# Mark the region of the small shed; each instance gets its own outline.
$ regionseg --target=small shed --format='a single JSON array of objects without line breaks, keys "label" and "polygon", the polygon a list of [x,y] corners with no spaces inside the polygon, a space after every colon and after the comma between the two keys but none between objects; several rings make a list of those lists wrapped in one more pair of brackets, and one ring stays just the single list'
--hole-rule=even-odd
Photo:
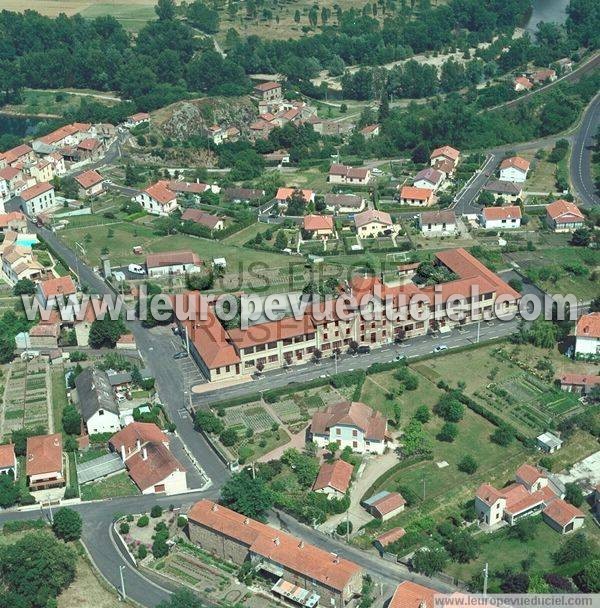
[{"label": "small shed", "polygon": [[553,434],[549,432],[544,432],[536,438],[537,445],[539,449],[547,453],[553,453],[561,448],[563,442],[560,438]]}]

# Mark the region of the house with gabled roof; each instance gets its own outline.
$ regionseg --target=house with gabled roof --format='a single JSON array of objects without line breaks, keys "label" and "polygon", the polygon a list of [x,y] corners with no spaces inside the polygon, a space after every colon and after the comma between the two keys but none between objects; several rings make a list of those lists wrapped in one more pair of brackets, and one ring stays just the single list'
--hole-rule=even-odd
[{"label": "house with gabled roof", "polygon": [[356,228],[357,234],[360,238],[374,238],[384,234],[390,234],[396,231],[396,228],[389,213],[373,209],[369,209],[354,215],[354,223]]},{"label": "house with gabled roof", "polygon": [[345,194],[327,193],[324,198],[326,209],[331,212],[338,213],[357,213],[362,211],[366,205],[365,199],[361,196],[353,194]]},{"label": "house with gabled roof", "polygon": [[399,514],[404,511],[406,501],[402,495],[398,492],[381,491],[366,499],[364,499],[361,504],[372,516],[382,521],[386,521]]},{"label": "house with gabled roof", "polygon": [[532,89],[534,85],[526,76],[517,76],[514,80],[513,87],[516,92],[528,91]]},{"label": "house with gabled roof", "polygon": [[79,189],[78,193],[80,197],[90,197],[100,195],[104,190],[104,179],[98,171],[92,169],[83,172],[74,177],[75,182],[78,184]]},{"label": "house with gabled roof", "polygon": [[500,181],[516,182],[519,183],[525,182],[530,168],[530,162],[522,157],[515,156],[513,157],[505,158],[500,165]]},{"label": "house with gabled roof", "polygon": [[168,181],[161,180],[149,186],[138,194],[134,196],[132,200],[142,205],[145,211],[154,215],[165,216],[169,215],[179,208],[176,193],[168,187]]},{"label": "house with gabled roof", "polygon": [[546,223],[549,228],[555,232],[571,232],[577,229],[585,226],[585,216],[574,203],[563,199],[559,199],[546,206]]},{"label": "house with gabled roof", "polygon": [[441,171],[432,167],[427,167],[418,172],[415,176],[413,183],[415,187],[429,189],[436,191],[443,183],[446,175]]},{"label": "house with gabled roof", "polygon": [[202,261],[196,253],[189,251],[177,251],[161,253],[148,254],[146,258],[146,267],[148,276],[155,276],[179,274],[197,272],[201,269]]},{"label": "house with gabled roof", "polygon": [[21,207],[25,213],[31,217],[34,217],[40,213],[51,210],[59,205],[58,201],[56,200],[54,186],[49,182],[40,182],[21,191],[19,195],[21,203]]},{"label": "house with gabled roof", "polygon": [[487,229],[506,229],[519,228],[521,225],[522,214],[521,209],[517,204],[513,206],[493,207],[484,207],[481,212],[480,217],[480,221],[483,227]]},{"label": "house with gabled roof", "polygon": [[399,192],[399,202],[402,204],[412,206],[432,206],[435,202],[435,194],[433,189],[429,188],[421,188],[413,186],[398,186]]},{"label": "house with gabled roof", "polygon": [[334,226],[333,217],[326,215],[311,214],[304,217],[302,227],[304,233],[311,238],[317,238],[323,240],[327,240],[334,235]]},{"label": "house with gabled roof", "polygon": [[575,355],[583,357],[600,358],[600,312],[596,312],[583,315],[578,320],[575,331]]},{"label": "house with gabled roof", "polygon": [[353,470],[353,465],[340,459],[333,462],[326,462],[322,464],[312,488],[313,492],[324,493],[330,499],[336,498],[340,499],[344,497],[350,486]]},{"label": "house with gabled roof", "polygon": [[18,473],[18,463],[14,448],[14,444],[10,443],[0,445],[0,475],[5,474],[10,474],[16,480]]},{"label": "house with gabled roof", "polygon": [[255,95],[263,102],[271,102],[275,100],[280,100],[282,97],[282,84],[274,81],[268,81],[270,82],[265,82],[255,85],[253,90]]},{"label": "house with gabled roof", "polygon": [[424,212],[420,214],[419,222],[422,234],[425,236],[446,236],[456,234],[457,228],[457,221],[455,211],[447,209],[444,210]]},{"label": "house with gabled roof", "polygon": [[121,428],[119,412],[113,388],[106,372],[102,370],[91,367],[86,369],[78,375],[75,381],[77,396],[78,407],[87,431],[88,435],[117,432]]},{"label": "house with gabled roof", "polygon": [[366,167],[354,167],[336,163],[331,165],[329,172],[328,181],[335,184],[360,185],[367,185],[371,179],[372,175],[370,169]]},{"label": "house with gabled roof", "polygon": [[64,467],[62,448],[62,436],[59,432],[51,435],[44,435],[28,437],[26,445],[26,473],[29,487],[31,491],[44,490],[65,486]]},{"label": "house with gabled roof", "polygon": [[387,434],[387,419],[378,411],[361,402],[351,402],[347,401],[332,404],[322,411],[318,411],[313,414],[309,431],[312,439],[319,447],[325,447],[331,443],[338,443],[340,449],[347,447],[358,453],[367,453],[383,454],[389,438]]}]

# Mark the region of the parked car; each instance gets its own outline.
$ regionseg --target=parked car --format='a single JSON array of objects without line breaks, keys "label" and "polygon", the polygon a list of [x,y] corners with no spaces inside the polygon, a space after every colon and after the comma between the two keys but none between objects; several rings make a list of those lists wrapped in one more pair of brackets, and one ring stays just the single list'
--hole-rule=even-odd
[{"label": "parked car", "polygon": [[357,352],[359,354],[365,354],[370,353],[371,349],[371,347],[367,345],[363,345],[358,347]]},{"label": "parked car", "polygon": [[448,346],[443,344],[439,345],[437,345],[433,350],[432,352],[434,353],[438,353],[443,351],[448,350]]},{"label": "parked car", "polygon": [[394,361],[396,361],[398,362],[406,359],[406,355],[402,354],[399,354],[395,356]]},{"label": "parked car", "polygon": [[139,274],[144,275],[145,271],[143,267],[137,264],[129,264],[128,267],[128,271],[135,274]]},{"label": "parked car", "polygon": [[181,359],[188,357],[188,353],[186,351],[182,351],[177,353],[172,358],[178,360]]}]

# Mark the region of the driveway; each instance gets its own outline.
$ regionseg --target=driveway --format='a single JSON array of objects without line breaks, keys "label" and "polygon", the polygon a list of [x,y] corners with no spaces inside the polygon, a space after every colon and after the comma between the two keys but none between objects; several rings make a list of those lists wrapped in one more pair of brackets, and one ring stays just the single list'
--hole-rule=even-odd
[{"label": "driveway", "polygon": [[[362,498],[375,480],[391,468],[398,462],[398,458],[394,451],[390,450],[388,453],[378,456],[366,455],[357,473],[357,477],[351,487],[351,502],[348,513],[348,518],[353,523],[354,534],[364,525],[373,519],[360,504]],[[331,517],[319,527],[320,530],[327,533],[334,531],[338,524],[346,520],[346,513]]]},{"label": "driveway", "polygon": [[599,451],[573,465],[567,474],[558,474],[557,476],[562,483],[567,483],[576,482],[591,491],[600,483],[600,451]]}]

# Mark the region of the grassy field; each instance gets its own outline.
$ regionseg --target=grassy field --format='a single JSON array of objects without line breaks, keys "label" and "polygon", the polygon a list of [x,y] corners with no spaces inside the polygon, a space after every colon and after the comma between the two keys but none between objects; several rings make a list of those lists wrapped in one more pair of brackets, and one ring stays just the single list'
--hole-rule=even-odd
[{"label": "grassy field", "polygon": [[64,378],[64,369],[61,365],[59,368],[53,369],[51,371],[52,408],[52,413],[54,424],[54,429],[56,433],[62,431],[62,423],[61,419],[63,409],[68,403]]},{"label": "grassy field", "polygon": [[122,472],[113,476],[97,482],[91,482],[81,486],[81,496],[82,500],[93,500],[111,498],[123,496],[130,496],[139,494],[139,490],[131,480],[126,472]]},{"label": "grassy field", "polygon": [[[78,91],[76,94],[67,90],[45,91],[28,89],[23,89],[21,103],[17,104],[6,105],[3,109],[11,112],[23,114],[47,114],[61,116],[68,112],[74,111],[78,109],[83,98],[92,99],[98,102],[108,105],[114,105],[118,100],[113,100],[105,98],[111,96],[107,93],[98,91]],[[101,96],[103,97],[95,97],[95,95]]]}]

